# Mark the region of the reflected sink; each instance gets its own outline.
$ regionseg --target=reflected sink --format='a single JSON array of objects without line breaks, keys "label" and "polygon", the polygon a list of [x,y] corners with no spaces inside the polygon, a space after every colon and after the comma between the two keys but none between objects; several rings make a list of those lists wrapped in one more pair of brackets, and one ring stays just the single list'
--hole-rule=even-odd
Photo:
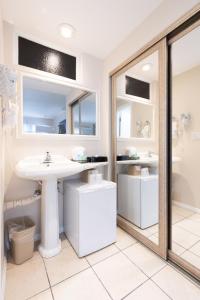
[{"label": "reflected sink", "polygon": [[52,162],[48,163],[44,163],[44,156],[36,156],[28,157],[20,161],[16,166],[16,174],[20,177],[28,179],[37,180],[44,180],[52,177],[57,178],[61,178],[73,175],[82,171],[83,167],[80,163],[71,161],[64,156],[60,155],[53,155],[51,156]]}]

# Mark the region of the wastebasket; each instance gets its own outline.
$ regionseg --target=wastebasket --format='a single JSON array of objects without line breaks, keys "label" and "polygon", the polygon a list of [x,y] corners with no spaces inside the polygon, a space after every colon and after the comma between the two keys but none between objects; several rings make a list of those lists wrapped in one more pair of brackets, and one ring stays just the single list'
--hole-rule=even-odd
[{"label": "wastebasket", "polygon": [[34,244],[35,223],[28,217],[24,216],[26,217],[21,217],[8,220],[7,222],[7,226],[11,248],[11,253],[15,263],[17,264],[21,264],[32,257],[33,256]]}]

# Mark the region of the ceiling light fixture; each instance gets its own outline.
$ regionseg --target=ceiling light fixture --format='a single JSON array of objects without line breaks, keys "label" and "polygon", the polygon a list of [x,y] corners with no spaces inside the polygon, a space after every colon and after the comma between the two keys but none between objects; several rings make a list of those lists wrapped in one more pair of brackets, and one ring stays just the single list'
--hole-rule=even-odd
[{"label": "ceiling light fixture", "polygon": [[152,64],[151,63],[147,63],[143,65],[142,68],[143,71],[148,71],[152,68]]},{"label": "ceiling light fixture", "polygon": [[75,31],[74,27],[69,24],[65,23],[63,23],[59,25],[59,30],[61,35],[65,38],[71,38],[75,32]]}]

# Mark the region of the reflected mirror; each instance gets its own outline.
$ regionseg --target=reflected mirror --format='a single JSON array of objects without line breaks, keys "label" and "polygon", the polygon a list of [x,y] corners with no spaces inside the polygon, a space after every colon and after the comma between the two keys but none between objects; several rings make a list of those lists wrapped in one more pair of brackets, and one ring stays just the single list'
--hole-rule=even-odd
[{"label": "reflected mirror", "polygon": [[171,250],[177,255],[200,270],[200,187],[199,183],[200,149],[200,74],[200,28],[199,26],[194,29],[174,42],[171,47],[172,71],[172,127],[172,158],[172,193],[171,204],[172,212],[171,235]]},{"label": "reflected mirror", "polygon": [[116,130],[117,142],[116,153],[117,151],[116,173],[118,189],[118,219],[125,222],[132,228],[155,244],[159,245],[159,148],[158,131],[159,125],[159,69],[159,51],[156,51],[142,59],[116,78]]},{"label": "reflected mirror", "polygon": [[62,135],[66,134],[83,135],[96,135],[96,93],[69,86],[46,81],[35,78],[23,76],[23,133],[52,134],[57,134]]}]

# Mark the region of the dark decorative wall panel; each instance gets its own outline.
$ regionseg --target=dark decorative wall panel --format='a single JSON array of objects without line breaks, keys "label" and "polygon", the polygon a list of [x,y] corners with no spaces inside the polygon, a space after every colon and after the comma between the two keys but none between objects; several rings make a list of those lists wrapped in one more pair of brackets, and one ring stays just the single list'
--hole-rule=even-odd
[{"label": "dark decorative wall panel", "polygon": [[19,65],[21,65],[32,68],[51,73],[72,79],[76,80],[76,57],[69,55],[59,51],[55,50],[21,37],[18,37],[18,61]]},{"label": "dark decorative wall panel", "polygon": [[126,94],[127,94],[143,98],[148,99],[150,99],[150,84],[147,82],[136,79],[132,77],[126,76]]}]

